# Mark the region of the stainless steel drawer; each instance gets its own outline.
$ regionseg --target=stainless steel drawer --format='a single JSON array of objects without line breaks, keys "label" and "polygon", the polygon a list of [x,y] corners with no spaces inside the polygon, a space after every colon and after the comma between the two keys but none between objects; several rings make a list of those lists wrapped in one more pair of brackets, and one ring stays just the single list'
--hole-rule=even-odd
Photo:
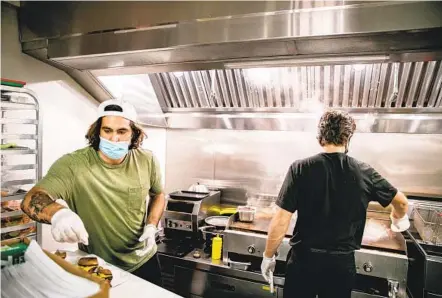
[{"label": "stainless steel drawer", "polygon": [[270,292],[268,285],[263,283],[258,283],[222,275],[210,273],[205,271],[189,269],[177,266],[175,268],[175,275],[180,277],[175,279],[177,293],[185,297],[197,296],[215,298],[223,298],[227,297],[232,298],[255,297],[255,298],[268,297],[277,297],[277,287],[272,295]]}]

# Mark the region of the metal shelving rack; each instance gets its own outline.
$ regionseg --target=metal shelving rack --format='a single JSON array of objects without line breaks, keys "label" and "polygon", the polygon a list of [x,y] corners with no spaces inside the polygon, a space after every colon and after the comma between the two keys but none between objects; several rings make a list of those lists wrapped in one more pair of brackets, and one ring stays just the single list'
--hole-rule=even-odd
[{"label": "metal shelving rack", "polygon": [[[11,237],[11,232],[18,232],[16,237],[25,236],[31,239],[36,239],[41,245],[41,225],[33,221],[11,225],[3,227],[3,223],[9,219],[14,217],[18,218],[23,215],[22,211],[16,208],[12,211],[5,211],[4,206],[5,202],[14,203],[15,208],[24,197],[26,193],[42,176],[42,130],[41,113],[38,100],[36,96],[31,90],[24,88],[5,86],[0,86],[2,99],[0,104],[1,116],[0,120],[1,132],[1,144],[14,143],[14,147],[0,150],[1,156],[1,181],[2,197],[1,195],[2,209],[1,215],[2,223],[2,227],[1,231],[2,239],[6,236],[14,238],[14,233]],[[36,228],[29,234],[29,228]]]}]

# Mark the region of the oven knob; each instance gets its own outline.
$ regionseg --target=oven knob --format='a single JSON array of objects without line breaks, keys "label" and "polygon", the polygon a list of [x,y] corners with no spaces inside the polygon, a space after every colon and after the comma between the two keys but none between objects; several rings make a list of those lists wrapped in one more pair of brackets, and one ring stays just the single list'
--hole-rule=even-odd
[{"label": "oven knob", "polygon": [[174,222],[176,223],[173,223],[173,225],[175,228],[178,227],[178,223]]},{"label": "oven knob", "polygon": [[363,266],[364,271],[369,273],[373,271],[373,267],[371,263],[369,261],[368,263],[364,263]]},{"label": "oven knob", "polygon": [[248,251],[250,254],[254,254],[256,250],[254,246],[255,245],[251,245],[248,247]]}]

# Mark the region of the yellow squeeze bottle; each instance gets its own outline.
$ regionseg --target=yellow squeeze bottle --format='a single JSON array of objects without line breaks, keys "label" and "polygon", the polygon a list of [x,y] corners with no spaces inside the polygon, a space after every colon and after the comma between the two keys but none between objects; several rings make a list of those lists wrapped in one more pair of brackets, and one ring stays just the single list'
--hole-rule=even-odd
[{"label": "yellow squeeze bottle", "polygon": [[222,243],[222,239],[217,233],[216,237],[213,237],[212,240],[212,260],[219,260],[221,259]]}]

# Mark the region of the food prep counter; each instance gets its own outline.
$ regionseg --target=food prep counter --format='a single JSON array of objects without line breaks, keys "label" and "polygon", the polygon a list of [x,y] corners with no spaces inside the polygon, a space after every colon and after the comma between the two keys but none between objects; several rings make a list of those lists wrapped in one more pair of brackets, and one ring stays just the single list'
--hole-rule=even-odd
[{"label": "food prep counter", "polygon": [[[124,298],[129,297],[133,298],[142,297],[150,297],[173,298],[180,298],[180,296],[149,282],[138,277],[130,273],[111,265],[110,264],[113,275],[121,279],[118,284],[110,289],[110,298]],[[89,254],[79,250],[73,252],[69,252],[69,256],[82,257]]]}]

